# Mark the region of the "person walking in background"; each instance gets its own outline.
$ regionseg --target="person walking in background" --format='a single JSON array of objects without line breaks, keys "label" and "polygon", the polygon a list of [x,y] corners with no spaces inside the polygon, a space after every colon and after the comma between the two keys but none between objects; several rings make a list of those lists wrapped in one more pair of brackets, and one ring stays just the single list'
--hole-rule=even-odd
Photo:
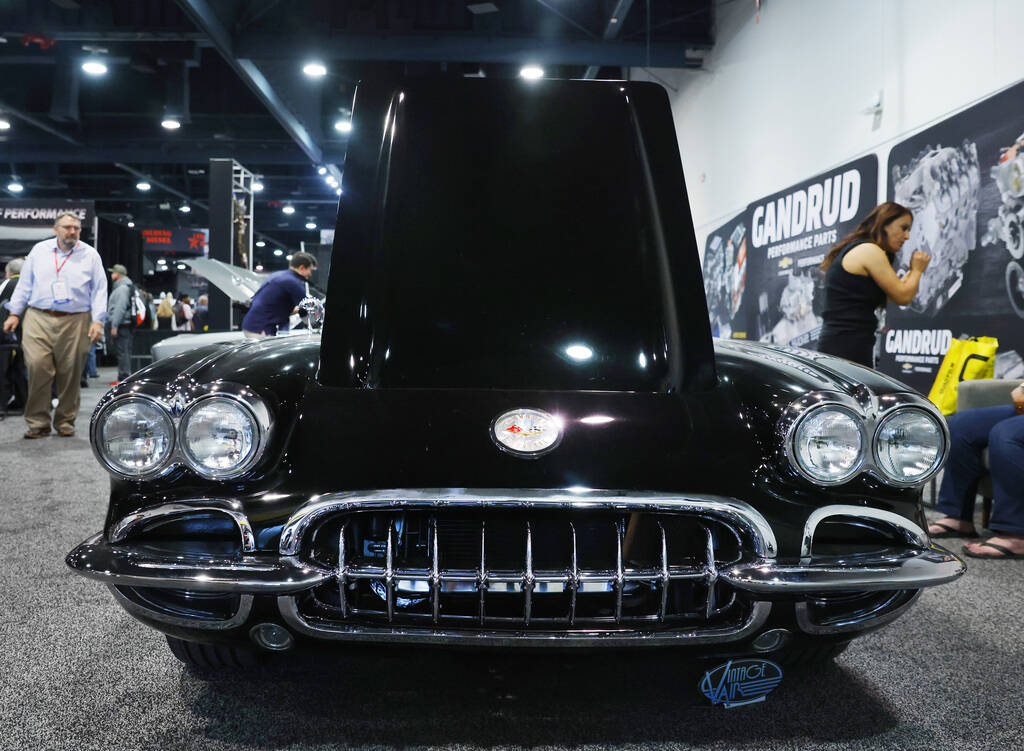
[{"label": "person walking in background", "polygon": [[194,314],[188,294],[181,294],[177,302],[173,305],[174,315],[172,328],[178,331],[189,332],[193,330],[192,325]]},{"label": "person walking in background", "polygon": [[155,314],[157,330],[172,330],[174,321],[175,314],[174,307],[171,296],[167,294],[162,295]]},{"label": "person walking in background", "polygon": [[[21,333],[20,328],[8,333],[4,333],[0,342],[11,347],[0,350],[0,399],[6,400],[0,403],[0,411],[16,410],[20,412],[24,407],[27,395],[27,378],[23,354],[20,349]],[[10,300],[17,285],[24,260],[19,257],[7,263],[5,269],[5,278],[0,281],[0,318],[6,318],[6,303]]]},{"label": "person walking in background", "polygon": [[242,328],[246,337],[255,338],[275,335],[278,330],[287,329],[289,317],[293,312],[297,312],[298,303],[308,294],[308,280],[317,266],[315,259],[310,253],[298,252],[293,255],[289,265],[289,269],[273,273],[264,281],[253,297],[251,306],[242,321]]},{"label": "person walking in background", "polygon": [[113,283],[107,308],[107,327],[110,335],[108,340],[112,347],[118,363],[118,374],[116,383],[126,379],[131,373],[131,357],[134,320],[132,312],[132,298],[134,291],[134,284],[128,276],[126,267],[121,264],[116,264],[109,269]]},{"label": "person walking in background", "polygon": [[193,321],[193,329],[199,332],[203,332],[207,330],[208,303],[208,296],[204,294],[198,297],[197,304],[194,312]]},{"label": "person walking in background", "polygon": [[930,255],[920,250],[913,251],[909,270],[901,279],[892,267],[893,258],[908,239],[913,220],[910,210],[894,202],[886,202],[873,209],[854,231],[834,245],[820,266],[825,272],[825,302],[822,314],[823,323],[817,351],[847,359],[873,368],[873,353],[878,320],[874,310],[884,308],[887,299],[899,305],[908,305],[916,295],[921,277],[930,262]]},{"label": "person walking in background", "polygon": [[80,378],[89,346],[102,336],[107,300],[107,282],[100,256],[94,248],[80,241],[81,221],[74,212],[59,214],[54,225],[55,236],[34,245],[25,260],[19,282],[8,305],[10,312],[3,325],[5,334],[14,331],[23,320],[23,351],[28,373],[28,392],[24,416],[28,427],[25,438],[34,439],[43,437],[51,433],[50,390],[55,380],[58,402],[53,412],[52,423],[61,437],[72,437],[75,433],[75,424],[80,404]]}]

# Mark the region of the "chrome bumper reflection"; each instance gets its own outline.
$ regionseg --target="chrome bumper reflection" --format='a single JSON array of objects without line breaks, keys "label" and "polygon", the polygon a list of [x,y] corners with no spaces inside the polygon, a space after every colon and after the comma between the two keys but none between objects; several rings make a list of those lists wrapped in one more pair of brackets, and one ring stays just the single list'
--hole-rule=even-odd
[{"label": "chrome bumper reflection", "polygon": [[948,551],[937,546],[926,549],[895,550],[874,555],[839,557],[815,557],[802,559],[798,565],[781,565],[773,561],[763,561],[739,564],[720,570],[718,575],[737,589],[755,594],[825,593],[839,591],[872,591],[927,588],[949,582],[963,574],[966,569],[965,564]]},{"label": "chrome bumper reflection", "polygon": [[80,545],[67,555],[66,563],[74,572],[109,585],[181,589],[210,592],[229,592],[255,594],[288,594],[312,588],[330,579],[334,572],[305,564],[292,557],[245,555],[228,558],[162,555],[141,545],[111,545],[103,541],[100,534]]}]

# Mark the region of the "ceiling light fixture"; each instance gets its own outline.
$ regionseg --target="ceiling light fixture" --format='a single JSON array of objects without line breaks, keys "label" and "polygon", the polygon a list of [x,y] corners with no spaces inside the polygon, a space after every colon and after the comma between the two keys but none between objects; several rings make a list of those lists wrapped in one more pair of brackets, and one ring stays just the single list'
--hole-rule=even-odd
[{"label": "ceiling light fixture", "polygon": [[342,188],[338,187],[336,190],[336,195],[341,196],[343,191],[342,192]]},{"label": "ceiling light fixture", "polygon": [[264,183],[257,181],[252,183],[252,192],[261,192],[264,188]]},{"label": "ceiling light fixture", "polygon": [[323,166],[320,166],[317,171],[319,175],[325,175],[327,172],[327,168]]},{"label": "ceiling light fixture", "polygon": [[273,255],[275,256],[279,256],[283,255],[283,250],[279,248],[273,251]]},{"label": "ceiling light fixture", "polygon": [[334,128],[341,133],[350,133],[352,130],[352,125],[350,120],[346,119],[340,119],[334,123]]},{"label": "ceiling light fixture", "polygon": [[289,215],[293,214],[295,212],[295,208],[293,206],[289,205],[285,205],[282,209],[282,213]]},{"label": "ceiling light fixture", "polygon": [[188,213],[191,211],[191,207],[186,203],[184,203],[179,207],[179,211],[183,213]]},{"label": "ceiling light fixture", "polygon": [[151,183],[144,181],[139,181],[136,186],[138,190],[143,191],[149,191],[151,188]]},{"label": "ceiling light fixture", "polygon": [[265,247],[266,244],[265,241],[260,240],[255,243],[256,247],[261,247],[259,248]]},{"label": "ceiling light fixture", "polygon": [[181,127],[181,123],[178,119],[174,118],[165,118],[161,123],[162,127],[168,130],[176,130]]},{"label": "ceiling light fixture", "polygon": [[306,229],[310,230],[314,230],[317,229],[317,225],[315,222],[311,221],[305,224]]},{"label": "ceiling light fixture", "polygon": [[135,225],[134,221],[129,221],[126,225],[130,228],[134,228],[135,226]]},{"label": "ceiling light fixture", "polygon": [[25,188],[18,178],[12,178],[12,180],[7,186],[7,190],[11,192],[18,193],[22,192]]},{"label": "ceiling light fixture", "polygon": [[89,59],[82,63],[81,68],[84,72],[92,76],[102,76],[108,72],[107,66],[103,63],[96,59]]},{"label": "ceiling light fixture", "polygon": [[316,62],[309,62],[302,69],[304,74],[311,78],[321,78],[326,75],[327,71],[326,67],[322,63]]},{"label": "ceiling light fixture", "polygon": [[9,130],[12,126],[10,121],[6,118],[0,118],[0,130]]},{"label": "ceiling light fixture", "polygon": [[255,267],[255,271],[260,272],[262,272],[264,269],[265,268],[261,265],[256,265]]},{"label": "ceiling light fixture", "polygon": [[527,65],[522,67],[519,74],[523,78],[529,80],[536,80],[544,77],[544,70],[540,66],[534,65]]}]

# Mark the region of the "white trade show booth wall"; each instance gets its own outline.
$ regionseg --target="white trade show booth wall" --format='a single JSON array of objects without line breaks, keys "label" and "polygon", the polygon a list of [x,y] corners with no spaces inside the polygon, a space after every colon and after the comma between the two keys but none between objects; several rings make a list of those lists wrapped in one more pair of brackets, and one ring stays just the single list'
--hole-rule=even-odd
[{"label": "white trade show booth wall", "polygon": [[[878,196],[886,196],[886,155],[894,144],[1024,78],[1024,47],[1019,40],[1023,0],[991,0],[967,3],[949,0],[766,0],[757,19],[753,0],[718,6],[716,41],[701,71],[631,70],[634,80],[656,79],[669,86],[699,248],[704,249],[707,235],[758,199],[863,155],[878,154]],[[881,115],[867,112],[881,95]]]}]

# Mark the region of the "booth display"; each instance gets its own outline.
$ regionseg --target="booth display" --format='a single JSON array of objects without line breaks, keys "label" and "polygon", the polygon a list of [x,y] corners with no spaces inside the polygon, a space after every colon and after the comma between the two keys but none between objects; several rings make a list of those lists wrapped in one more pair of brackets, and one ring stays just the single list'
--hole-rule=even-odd
[{"label": "booth display", "polygon": [[902,615],[923,589],[961,576],[963,562],[930,541],[921,526],[920,487],[939,470],[948,449],[945,422],[933,406],[895,381],[845,361],[787,346],[712,340],[689,212],[670,106],[662,88],[646,83],[417,79],[393,87],[363,86],[357,98],[329,286],[330,312],[322,337],[292,337],[201,348],[148,366],[109,392],[94,412],[90,435],[97,458],[113,477],[105,528],[67,555],[72,570],[110,586],[115,600],[143,622],[166,633],[174,654],[193,665],[219,667],[249,660],[255,648],[272,651],[347,641],[459,645],[620,648],[678,645],[731,666],[708,669],[700,689],[713,704],[760,697],[783,678],[775,659],[832,657],[851,639]]}]

